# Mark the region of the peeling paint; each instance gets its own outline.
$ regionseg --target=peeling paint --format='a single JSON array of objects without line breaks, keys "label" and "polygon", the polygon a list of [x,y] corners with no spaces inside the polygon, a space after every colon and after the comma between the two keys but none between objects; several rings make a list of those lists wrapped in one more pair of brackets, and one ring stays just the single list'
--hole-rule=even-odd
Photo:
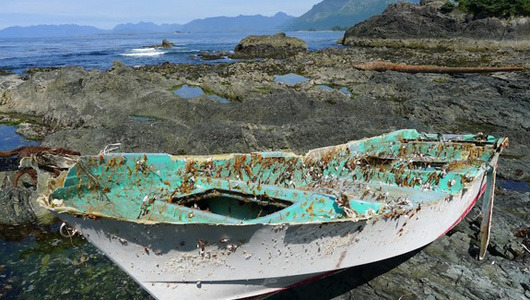
[{"label": "peeling paint", "polygon": [[229,280],[222,289],[239,289],[246,292],[248,280],[257,280],[254,293],[268,290],[261,284],[276,279],[279,284],[291,284],[287,278],[312,275],[392,257],[418,248],[431,242],[456,223],[482,192],[489,165],[506,145],[507,140],[481,135],[444,135],[422,134],[412,130],[400,130],[386,135],[313,150],[302,156],[287,152],[271,152],[202,156],[172,156],[165,154],[112,154],[79,158],[59,180],[50,180],[40,202],[80,230],[93,242],[156,297],[170,296],[168,289],[184,290],[190,298],[203,298],[207,286],[213,292],[219,287],[210,283]]}]

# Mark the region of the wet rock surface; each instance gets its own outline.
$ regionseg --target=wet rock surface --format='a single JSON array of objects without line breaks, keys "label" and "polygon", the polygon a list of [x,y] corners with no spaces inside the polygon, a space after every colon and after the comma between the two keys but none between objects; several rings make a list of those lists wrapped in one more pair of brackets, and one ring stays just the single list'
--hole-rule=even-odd
[{"label": "wet rock surface", "polygon": [[[175,65],[169,64],[132,68],[117,64],[111,69],[103,71],[70,67],[34,73],[25,79],[8,76],[0,78],[0,113],[8,115],[31,115],[54,133],[44,135],[44,146],[71,148],[86,154],[95,154],[111,143],[122,143],[121,152],[167,152],[177,154],[202,154],[224,152],[240,152],[288,149],[301,153],[313,148],[341,143],[402,128],[415,128],[423,132],[481,133],[510,137],[510,147],[500,156],[499,177],[520,181],[530,182],[530,72],[471,74],[406,74],[395,72],[361,71],[348,67],[355,63],[378,60],[400,63],[469,66],[482,66],[518,64],[529,67],[529,52],[514,49],[448,52],[441,50],[426,51],[407,48],[365,47],[330,48],[310,53],[300,53],[284,60],[270,59],[214,65]],[[389,268],[386,261],[364,269],[347,270],[323,280],[276,295],[277,299],[299,298],[380,299],[525,299],[530,285],[529,261],[530,253],[524,249],[525,237],[516,233],[530,224],[529,194],[498,188],[489,254],[484,262],[476,260],[479,216],[477,207],[448,234],[411,258],[391,261]],[[202,98],[182,99],[171,91],[182,84],[192,85],[232,100],[228,103],[218,103]],[[275,82],[273,77],[291,73],[298,74],[311,79],[293,86]],[[15,199],[18,194],[3,187],[0,191],[10,199]],[[340,88],[347,88],[352,94],[341,93]],[[130,116],[140,116],[148,118],[142,121]],[[322,90],[321,84],[331,88]]]}]

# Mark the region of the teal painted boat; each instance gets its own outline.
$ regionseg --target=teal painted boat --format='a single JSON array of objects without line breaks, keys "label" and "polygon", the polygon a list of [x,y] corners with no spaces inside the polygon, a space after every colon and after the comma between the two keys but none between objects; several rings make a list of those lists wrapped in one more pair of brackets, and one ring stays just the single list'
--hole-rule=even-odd
[{"label": "teal painted boat", "polygon": [[[499,153],[507,144],[507,139],[481,135],[451,135],[425,134],[412,130],[402,130],[380,136],[313,150],[302,156],[287,152],[268,152],[198,156],[174,156],[166,154],[105,154],[66,159],[67,169],[60,177],[48,180],[40,202],[93,243],[158,299],[173,299],[177,290],[182,299],[233,299],[273,292],[303,280],[345,268],[390,258],[419,248],[442,236],[466,215],[481,195],[483,199],[482,249],[488,244],[496,166]],[[27,164],[38,165],[36,157]]]}]

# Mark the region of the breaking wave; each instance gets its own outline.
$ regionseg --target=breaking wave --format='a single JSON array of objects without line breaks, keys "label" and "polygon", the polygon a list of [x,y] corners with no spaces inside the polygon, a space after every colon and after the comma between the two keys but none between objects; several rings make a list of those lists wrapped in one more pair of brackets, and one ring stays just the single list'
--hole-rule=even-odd
[{"label": "breaking wave", "polygon": [[154,48],[140,48],[138,49],[132,49],[130,52],[121,54],[122,56],[137,57],[148,57],[159,56],[164,54],[167,52]]}]

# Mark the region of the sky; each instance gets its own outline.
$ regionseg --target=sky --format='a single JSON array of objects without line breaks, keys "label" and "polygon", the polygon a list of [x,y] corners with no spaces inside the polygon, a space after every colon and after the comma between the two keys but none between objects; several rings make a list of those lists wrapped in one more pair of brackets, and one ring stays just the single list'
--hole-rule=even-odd
[{"label": "sky", "polygon": [[87,0],[83,1],[71,0],[0,0],[0,29],[11,26],[24,26],[46,24],[68,24],[89,25],[104,29],[110,29],[120,23],[136,23],[141,21],[152,22],[157,24],[168,23],[184,24],[194,19],[217,16],[229,16],[261,14],[267,16],[271,16],[280,11],[298,17],[323,0],[189,0],[185,1],[173,0]]}]

